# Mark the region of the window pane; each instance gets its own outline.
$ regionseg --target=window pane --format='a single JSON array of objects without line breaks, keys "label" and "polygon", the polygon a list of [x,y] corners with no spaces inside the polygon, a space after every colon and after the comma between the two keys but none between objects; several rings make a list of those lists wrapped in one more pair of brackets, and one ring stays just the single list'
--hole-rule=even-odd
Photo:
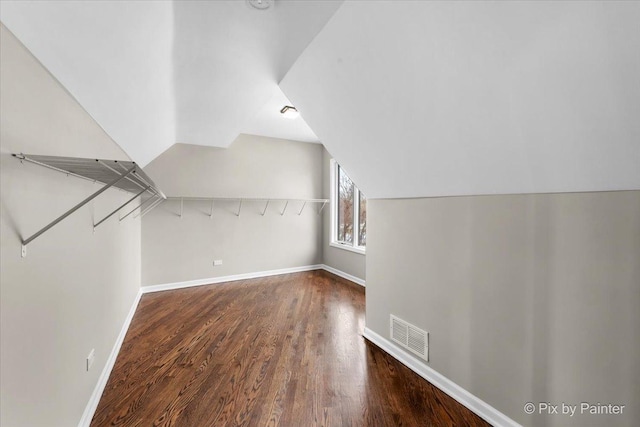
[{"label": "window pane", "polygon": [[360,246],[366,246],[366,211],[367,201],[365,197],[362,192],[359,192],[359,235],[358,241]]},{"label": "window pane", "polygon": [[338,233],[337,240],[340,241],[353,244],[353,215],[354,185],[350,178],[346,175],[342,169],[338,165],[338,219],[337,223],[338,227]]}]

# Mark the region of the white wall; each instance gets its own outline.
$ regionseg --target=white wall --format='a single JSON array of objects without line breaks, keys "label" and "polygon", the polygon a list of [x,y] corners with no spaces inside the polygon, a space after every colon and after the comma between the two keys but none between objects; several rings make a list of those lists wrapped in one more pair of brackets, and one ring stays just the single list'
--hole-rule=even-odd
[{"label": "white wall", "polygon": [[[365,280],[366,273],[365,271],[366,255],[331,246],[331,212],[332,206],[328,203],[323,210],[322,239],[323,243],[322,250],[322,260],[323,264],[363,280]],[[331,190],[330,185],[331,181],[330,172],[330,165],[331,155],[323,148],[323,164],[322,168],[323,178],[323,198],[330,199]]]},{"label": "white wall", "polygon": [[[130,219],[119,224],[116,218],[107,221],[92,233],[92,223],[132,196],[118,190],[108,190],[94,202],[84,207],[29,244],[27,258],[21,258],[21,241],[99,188],[92,183],[37,166],[17,161],[10,153],[40,154],[129,160],[124,153],[12,35],[2,25],[0,37],[0,114],[1,168],[0,223],[1,237],[1,349],[0,362],[1,408],[0,423],[4,427],[77,425],[140,286],[140,222]],[[87,373],[85,357],[95,348],[95,364]]]},{"label": "white wall", "polygon": [[[143,217],[142,259],[143,285],[152,285],[238,274],[319,264],[322,260],[322,216],[316,213],[319,206],[308,204],[299,216],[302,202],[290,202],[283,217],[284,202],[271,202],[264,216],[260,216],[266,202],[243,202],[240,217],[235,215],[239,205],[237,201],[216,203],[212,219],[209,218],[210,202],[185,202],[183,219],[179,219],[180,201],[167,201]],[[179,144],[172,147],[145,168],[147,173],[168,196],[317,199],[322,197],[322,145],[247,135],[240,135],[230,147],[225,149]],[[213,267],[213,259],[221,259],[224,265]]]},{"label": "white wall", "polygon": [[[429,332],[429,366],[521,424],[540,426],[635,426],[640,416],[638,379],[640,375],[640,220],[640,191],[616,192],[382,200],[369,200],[368,214],[366,326],[389,339],[389,315],[394,314]],[[626,405],[624,415],[567,417],[560,415],[527,417],[522,410],[526,401],[577,404],[584,402]]]}]

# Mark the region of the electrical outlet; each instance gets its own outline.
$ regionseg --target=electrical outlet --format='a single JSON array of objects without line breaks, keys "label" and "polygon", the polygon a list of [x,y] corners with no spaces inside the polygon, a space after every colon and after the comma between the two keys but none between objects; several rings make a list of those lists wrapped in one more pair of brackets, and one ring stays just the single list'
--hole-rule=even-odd
[{"label": "electrical outlet", "polygon": [[95,356],[95,349],[92,349],[87,357],[86,362],[86,370],[89,371],[94,362]]},{"label": "electrical outlet", "polygon": [[221,266],[223,262],[222,260],[214,260],[213,262],[213,266]]}]

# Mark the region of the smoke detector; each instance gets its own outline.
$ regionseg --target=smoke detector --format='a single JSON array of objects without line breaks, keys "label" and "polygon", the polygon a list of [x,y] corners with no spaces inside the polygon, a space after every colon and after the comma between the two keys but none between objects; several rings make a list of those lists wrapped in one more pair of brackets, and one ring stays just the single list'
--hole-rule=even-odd
[{"label": "smoke detector", "polygon": [[247,4],[248,4],[252,7],[258,10],[266,10],[270,8],[273,4],[273,0],[246,0]]}]

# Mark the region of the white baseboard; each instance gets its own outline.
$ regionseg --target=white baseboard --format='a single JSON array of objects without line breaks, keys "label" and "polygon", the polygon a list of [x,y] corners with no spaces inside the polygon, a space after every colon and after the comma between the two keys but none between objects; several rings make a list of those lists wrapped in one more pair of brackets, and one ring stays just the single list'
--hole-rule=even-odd
[{"label": "white baseboard", "polygon": [[137,308],[143,291],[139,290],[132,305],[114,345],[100,376],[79,423],[77,427],[88,427],[91,422],[105,388],[121,347]]},{"label": "white baseboard", "polygon": [[325,264],[321,264],[321,268],[329,272],[346,279],[360,285],[364,287],[366,286],[366,281],[357,277],[344,272],[340,270],[334,268]]},{"label": "white baseboard", "polygon": [[144,286],[141,288],[143,294],[146,293],[185,288],[241,280],[265,277],[284,274],[316,270],[324,268],[320,263],[316,265],[312,265],[297,267],[249,273],[233,275],[187,281],[156,285]]},{"label": "white baseboard", "polygon": [[423,362],[403,351],[389,340],[378,334],[370,329],[365,327],[363,336],[368,340],[375,344],[396,359],[413,371],[450,396],[489,423],[494,426],[517,427],[523,427],[507,416],[436,371]]}]

